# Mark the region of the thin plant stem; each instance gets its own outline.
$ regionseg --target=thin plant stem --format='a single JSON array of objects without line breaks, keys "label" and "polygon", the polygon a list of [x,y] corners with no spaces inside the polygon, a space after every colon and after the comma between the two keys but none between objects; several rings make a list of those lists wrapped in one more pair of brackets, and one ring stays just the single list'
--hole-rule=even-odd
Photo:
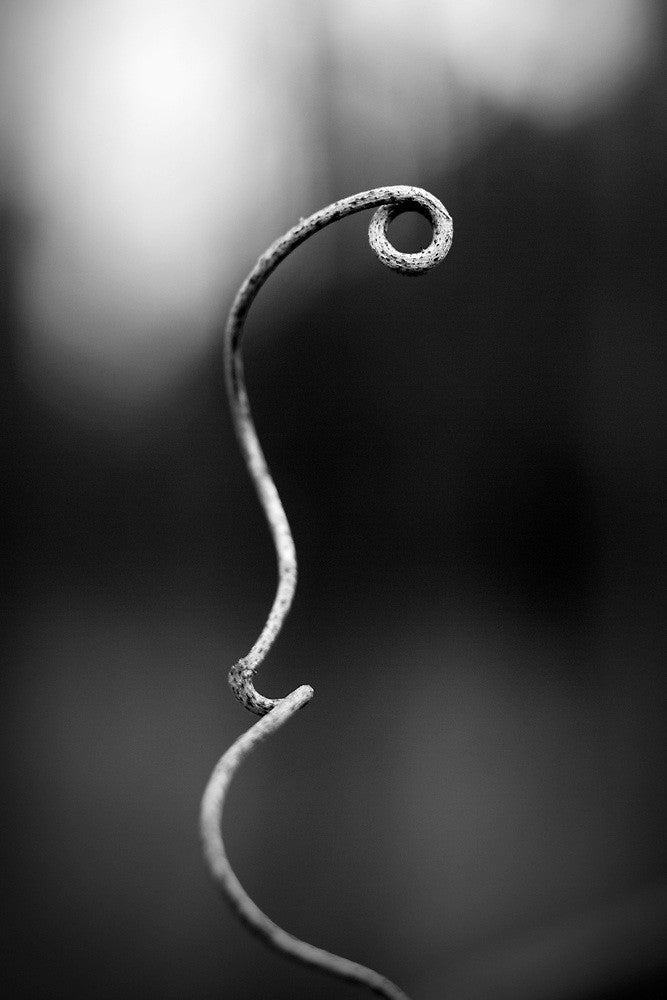
[{"label": "thin plant stem", "polygon": [[384,976],[360,964],[338,956],[298,939],[281,928],[262,912],[246,893],[235,874],[227,858],[221,833],[221,822],[225,799],[231,780],[242,762],[256,746],[282,726],[289,718],[312,698],[314,689],[304,684],[283,699],[267,714],[242,735],[222,757],[213,771],[203,797],[201,811],[201,834],[208,865],[221,891],[243,923],[273,949],[303,965],[314,967],[337,978],[365,986],[374,993],[389,1000],[409,1000],[406,994]]},{"label": "thin plant stem", "polygon": [[[369,227],[369,243],[383,264],[406,275],[422,274],[445,258],[451,245],[453,230],[451,217],[437,198],[422,189],[408,186],[393,186],[374,189],[340,200],[302,220],[266,250],[240,287],[229,314],[224,337],[224,363],[227,389],[236,435],[274,540],[278,566],[278,589],[266,623],[251,650],[229,670],[229,683],[235,695],[248,710],[262,717],[221,757],[206,787],[201,806],[200,828],[206,861],[222,893],[245,924],[275,950],[307,966],[314,967],[338,978],[356,983],[389,1000],[409,1000],[405,993],[378,972],[294,938],[268,918],[249,897],[234,874],[226,854],[221,831],[222,814],[227,790],[238,767],[257,744],[276,731],[313,696],[313,689],[305,684],[282,699],[267,698],[255,691],[253,676],[275,640],[292,603],[297,579],[296,553],[288,521],[262,451],[254,425],[245,384],[241,348],[243,330],[248,311],[260,288],[282,260],[313,234],[341,218],[368,208],[376,208]],[[397,252],[387,237],[390,222],[404,211],[417,211],[429,220],[433,229],[430,246],[417,253]]]}]

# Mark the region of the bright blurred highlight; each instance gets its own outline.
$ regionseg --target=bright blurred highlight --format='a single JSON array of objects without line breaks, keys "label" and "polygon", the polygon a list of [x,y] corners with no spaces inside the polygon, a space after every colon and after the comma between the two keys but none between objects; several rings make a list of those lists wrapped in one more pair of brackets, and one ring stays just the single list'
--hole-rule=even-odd
[{"label": "bright blurred highlight", "polygon": [[[455,0],[371,3],[296,0],[277,6],[262,0],[242,4],[172,0],[25,2],[14,1],[6,8],[3,48],[5,142],[19,195],[33,226],[24,266],[23,307],[28,332],[20,346],[26,377],[51,399],[83,391],[95,405],[122,404],[162,389],[181,374],[210,343],[236,282],[266,244],[300,216],[350,191],[385,183],[415,183],[436,164],[446,170],[490,136],[488,107],[500,123],[505,114],[528,116],[544,127],[562,127],[598,110],[648,65],[657,10],[648,0],[579,0]],[[350,190],[329,189],[327,171],[342,141],[346,152],[335,179]]]},{"label": "bright blurred highlight", "polygon": [[[189,4],[143,0],[130,3],[59,3],[14,5],[9,45],[19,71],[18,112],[9,124],[14,155],[37,229],[25,271],[24,294],[30,334],[27,365],[35,368],[46,392],[64,361],[71,381],[89,382],[94,391],[128,398],[168,379],[206,342],[228,292],[227,281],[248,259],[244,229],[258,215],[271,232],[290,200],[290,181],[302,198],[313,170],[311,145],[305,140],[288,91],[275,85],[276,57],[286,40],[289,19],[277,33],[262,29],[262,5],[228,6],[205,0]],[[282,198],[275,198],[275,178],[279,177]]]},{"label": "bright blurred highlight", "polygon": [[487,100],[529,115],[547,124],[569,125],[580,116],[596,112],[644,67],[652,44],[652,33],[655,27],[655,11],[651,5],[637,0],[535,0],[450,0],[441,7],[443,36],[448,62],[461,82]]}]

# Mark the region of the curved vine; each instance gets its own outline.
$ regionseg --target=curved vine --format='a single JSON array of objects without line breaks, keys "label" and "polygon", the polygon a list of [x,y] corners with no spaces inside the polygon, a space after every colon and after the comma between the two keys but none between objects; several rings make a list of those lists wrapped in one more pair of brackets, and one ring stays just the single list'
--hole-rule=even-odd
[{"label": "curved vine", "polygon": [[[220,889],[244,923],[271,946],[286,956],[335,976],[364,986],[387,1000],[409,1000],[391,981],[370,969],[300,941],[277,926],[250,899],[236,877],[227,858],[221,833],[221,819],[227,790],[237,768],[256,745],[279,728],[313,696],[313,689],[305,684],[283,698],[268,698],[255,691],[254,675],[276,638],[293,601],[297,577],[296,553],[289,524],[258,439],[246,390],[241,349],[244,323],[253,300],[270,274],[294,249],[319,230],[344,217],[369,208],[376,208],[369,227],[369,244],[383,264],[406,275],[420,275],[442,261],[450,249],[453,232],[452,218],[438,199],[423,189],[404,185],[377,188],[342,199],[302,220],[274,243],[262,254],[238,291],[229,313],[224,336],[224,360],[226,384],[236,435],[272,535],[277,556],[278,582],[275,598],[264,627],[248,654],[235,663],[228,675],[232,691],[245,707],[262,718],[222,756],[211,776],[202,801],[200,826],[206,861]],[[405,211],[415,211],[425,216],[432,226],[432,240],[426,249],[416,253],[400,253],[389,241],[388,228],[392,220]]]}]

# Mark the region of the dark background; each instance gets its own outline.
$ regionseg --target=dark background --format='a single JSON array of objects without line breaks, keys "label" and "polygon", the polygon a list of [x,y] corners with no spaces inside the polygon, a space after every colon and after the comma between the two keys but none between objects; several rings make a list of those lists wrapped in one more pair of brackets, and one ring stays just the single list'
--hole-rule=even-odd
[{"label": "dark background", "polygon": [[[224,823],[228,851],[242,883],[266,913],[294,934],[382,971],[416,998],[649,998],[665,989],[664,746],[666,682],[660,652],[662,596],[664,237],[664,47],[658,18],[642,70],[593,107],[554,124],[487,99],[474,107],[479,138],[459,156],[424,155],[408,177],[382,174],[382,148],[362,157],[363,139],[324,103],[316,119],[330,173],[270,231],[254,234],[227,268],[224,293],[198,348],[184,355],[177,375],[138,401],[76,374],[85,364],[67,344],[33,378],[29,262],[44,233],[43,207],[22,177],[21,151],[12,150],[2,204],[2,374],[6,485],[11,501],[3,697],[5,994],[16,998],[342,998],[363,992],[291,965],[248,935],[218,898],[201,860],[196,819],[200,796],[216,759],[252,721],[226,689],[226,670],[253,644],[272,600],[276,569],[271,544],[233,438],[222,382],[219,333],[236,284],[268,242],[302,215],[352,191],[391,182],[420,184],[440,197],[454,218],[454,244],[446,263],[422,278],[406,279],[383,269],[367,248],[365,216],[344,221],[295,252],[264,289],[247,324],[246,371],[258,429],[293,527],[300,563],[299,589],[287,626],[256,681],[260,692],[276,697],[311,682],[315,700],[246,764],[231,793]],[[413,215],[392,228],[397,245],[413,250],[429,237]],[[325,74],[335,87],[337,48],[324,32]],[[189,342],[187,318],[170,319],[170,343]],[[261,215],[265,189],[245,215]]]}]

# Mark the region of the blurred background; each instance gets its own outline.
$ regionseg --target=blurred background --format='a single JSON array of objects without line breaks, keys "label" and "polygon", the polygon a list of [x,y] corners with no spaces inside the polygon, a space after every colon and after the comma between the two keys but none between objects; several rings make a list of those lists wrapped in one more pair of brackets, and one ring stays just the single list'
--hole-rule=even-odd
[{"label": "blurred background", "polygon": [[[311,682],[315,700],[245,765],[231,792],[224,825],[230,859],[256,903],[293,934],[382,971],[418,1000],[613,1000],[666,996],[667,877],[664,853],[665,678],[659,650],[664,566],[660,527],[665,423],[660,365],[665,306],[661,245],[664,232],[665,22],[658,0],[280,0],[4,0],[0,29],[0,311],[5,481],[9,498],[3,706],[4,995],[17,998],[352,999],[363,991],[291,965],[246,933],[219,899],[201,860],[197,828],[199,799],[216,759],[253,721],[226,689],[226,670],[255,640],[273,598],[276,570],[271,542],[233,438],[221,372],[221,330],[235,289],[264,248],[300,218],[342,196],[383,184],[417,184],[439,196],[454,217],[454,248],[441,268],[413,281],[383,269],[367,246],[368,214],[343,221],[300,248],[273,276],[253,308],[247,329],[246,372],[259,432],[293,527],[301,567],[295,607],[257,685],[269,697]],[[425,220],[408,214],[391,226],[396,246],[413,251],[430,240]]]}]

